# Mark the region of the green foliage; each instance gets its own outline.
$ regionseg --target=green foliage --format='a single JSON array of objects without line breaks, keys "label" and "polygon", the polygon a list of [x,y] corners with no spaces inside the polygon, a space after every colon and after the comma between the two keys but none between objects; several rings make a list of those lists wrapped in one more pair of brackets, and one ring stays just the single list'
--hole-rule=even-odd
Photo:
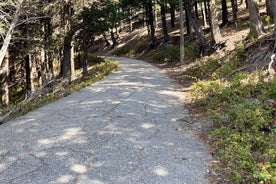
[{"label": "green foliage", "polygon": [[136,53],[136,52],[133,48],[126,46],[122,46],[124,47],[119,47],[121,48],[115,49],[112,53],[112,55],[117,56],[128,56],[135,55]]},{"label": "green foliage", "polygon": [[200,80],[204,79],[208,77],[211,77],[218,68],[221,67],[221,64],[217,59],[210,57],[205,61],[203,62],[199,62],[195,65],[187,69],[184,74],[190,76],[191,76],[197,79],[197,80],[200,79]]},{"label": "green foliage", "polygon": [[88,72],[88,75],[79,82],[79,81],[73,83],[66,88],[67,93],[71,94],[72,93],[93,83],[102,79],[116,69],[118,65],[118,62],[111,61],[107,61],[98,64],[92,69]]},{"label": "green foliage", "polygon": [[158,63],[166,63],[175,62],[179,62],[180,58],[180,51],[179,46],[173,46],[175,47],[170,47],[166,49],[160,51],[154,54],[153,53],[152,60],[153,62]]},{"label": "green foliage", "polygon": [[199,62],[194,66],[188,69],[185,73],[201,80],[193,84],[193,94],[195,97],[195,103],[206,108],[206,114],[213,120],[214,124],[213,130],[210,134],[210,138],[216,150],[217,155],[221,158],[230,169],[231,173],[230,178],[236,183],[261,183],[274,184],[276,181],[276,123],[275,119],[276,111],[275,103],[266,103],[270,100],[276,99],[276,78],[267,82],[265,72],[261,71],[250,72],[232,72],[241,66],[243,60],[246,56],[242,42],[240,42],[236,51],[228,61],[223,63],[213,61]]},{"label": "green foliage", "polygon": [[276,100],[276,78],[275,78],[270,82],[270,86],[268,92],[270,97]]},{"label": "green foliage", "polygon": [[[105,62],[105,59],[101,57],[98,57],[92,54],[93,53],[88,53],[87,58],[87,62],[88,66],[90,66],[104,62]],[[78,69],[82,68],[82,64],[83,54],[82,52],[78,53],[77,53],[75,57],[75,68]]]},{"label": "green foliage", "polygon": [[272,31],[273,30],[272,21],[271,17],[270,16],[266,16],[265,19],[265,21],[268,27],[269,31]]},{"label": "green foliage", "polygon": [[[80,80],[78,80],[72,83],[65,87],[65,91],[64,92],[60,91],[54,93],[50,93],[46,95],[37,97],[30,101],[24,102],[18,105],[18,102],[16,101],[17,104],[12,105],[11,104],[10,109],[1,109],[0,107],[0,115],[5,115],[3,114],[8,113],[9,110],[14,109],[14,111],[12,114],[11,118],[14,118],[27,113],[40,107],[57,100],[58,99],[77,91],[80,89],[85,87],[93,83],[102,79],[116,69],[118,65],[118,62],[110,61],[107,60],[106,62],[100,63],[96,65],[89,71],[87,76],[84,78]],[[16,99],[22,99],[24,96],[20,94],[22,90],[22,89],[17,88],[17,92],[19,93],[13,92],[14,96],[17,96]],[[0,124],[2,123],[4,122],[0,122]]]},{"label": "green foliage", "polygon": [[140,41],[132,44],[125,45],[119,48],[115,49],[112,53],[112,55],[117,56],[119,56],[132,57],[142,53],[146,48],[147,50],[149,39],[148,37],[143,37],[145,38],[140,38]]}]

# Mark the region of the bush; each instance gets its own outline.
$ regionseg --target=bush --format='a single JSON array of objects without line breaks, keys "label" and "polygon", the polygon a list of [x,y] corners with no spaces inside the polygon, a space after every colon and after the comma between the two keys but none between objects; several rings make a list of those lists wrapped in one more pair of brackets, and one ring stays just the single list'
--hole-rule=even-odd
[{"label": "bush", "polygon": [[[104,62],[105,62],[105,59],[101,57],[98,57],[92,54],[93,53],[88,53],[87,60],[87,65],[90,66]],[[77,53],[75,57],[75,68],[78,69],[82,68],[82,64],[83,54],[82,52],[78,53]]]},{"label": "bush", "polygon": [[162,63],[179,62],[180,60],[180,51],[179,46],[176,46],[172,47],[165,49],[161,51],[156,52],[158,53],[153,54],[152,58],[151,58],[153,62],[158,63]]},{"label": "bush", "polygon": [[112,55],[117,56],[126,56],[135,55],[136,53],[136,51],[130,47],[126,46],[124,46],[122,47],[117,49],[112,52]]},{"label": "bush", "polygon": [[237,183],[263,182],[268,184],[273,183],[276,176],[276,129],[275,118],[276,110],[275,106],[266,104],[266,100],[275,95],[275,80],[270,82],[264,82],[264,76],[262,72],[246,73],[242,72],[238,72],[229,79],[229,81],[223,80],[211,80],[199,81],[193,85],[193,92],[196,98],[195,102],[205,106],[208,112],[212,112],[212,116],[215,124],[214,129],[210,134],[212,141],[216,148],[217,153],[231,170],[231,179]]},{"label": "bush", "polygon": [[210,57],[205,61],[203,62],[199,62],[195,65],[187,69],[184,73],[184,74],[192,77],[198,79],[196,80],[201,80],[212,76],[216,70],[220,67],[221,67],[221,64],[217,59]]}]

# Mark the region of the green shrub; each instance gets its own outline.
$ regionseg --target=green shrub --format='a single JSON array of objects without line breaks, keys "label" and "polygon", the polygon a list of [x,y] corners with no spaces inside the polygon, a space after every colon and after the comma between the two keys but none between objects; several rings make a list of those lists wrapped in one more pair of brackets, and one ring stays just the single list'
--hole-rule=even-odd
[{"label": "green shrub", "polygon": [[153,62],[158,63],[162,63],[179,62],[180,60],[180,51],[179,46],[174,46],[157,52],[154,54],[153,54],[152,58],[151,58]]},{"label": "green shrub", "polygon": [[276,78],[270,82],[269,85],[268,94],[269,92],[270,97],[276,100]]},{"label": "green shrub", "polygon": [[130,47],[128,46],[124,46],[122,47],[117,49],[112,52],[112,55],[117,56],[126,56],[135,55],[136,53],[136,51]]},{"label": "green shrub", "polygon": [[208,57],[208,59],[206,61],[202,62],[197,62],[197,64],[187,69],[184,73],[184,74],[197,79],[198,80],[202,80],[212,76],[216,70],[220,67],[221,67],[221,63],[216,59],[212,57]]},{"label": "green shrub", "polygon": [[201,80],[193,84],[193,93],[195,97],[195,102],[206,107],[206,114],[211,115],[214,122],[214,129],[210,135],[217,153],[231,170],[231,174],[230,178],[236,183],[266,183],[268,184],[275,183],[276,173],[276,129],[275,118],[276,110],[275,106],[266,103],[266,99],[275,98],[276,86],[275,79],[268,82],[264,82],[264,72],[257,71],[252,73],[242,72],[238,72],[233,75],[227,80],[217,79],[205,80]]},{"label": "green shrub", "polygon": [[[88,53],[87,58],[87,65],[90,66],[104,62],[105,62],[105,59],[101,57],[98,57],[91,53]],[[75,68],[78,69],[82,68],[82,64],[83,54],[82,52],[78,53],[77,53],[75,57]]]}]

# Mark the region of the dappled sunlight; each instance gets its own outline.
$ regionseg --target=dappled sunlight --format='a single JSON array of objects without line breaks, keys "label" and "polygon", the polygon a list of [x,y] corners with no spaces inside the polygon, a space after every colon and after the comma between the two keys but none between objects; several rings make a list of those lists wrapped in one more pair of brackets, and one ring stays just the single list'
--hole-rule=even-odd
[{"label": "dappled sunlight", "polygon": [[69,183],[73,178],[73,176],[69,175],[64,175],[60,177],[57,179],[57,181],[58,183],[65,184]]},{"label": "dappled sunlight", "polygon": [[47,145],[52,144],[56,142],[56,140],[52,140],[52,139],[47,138],[45,139],[38,140],[39,145],[40,144]]},{"label": "dappled sunlight", "polygon": [[152,128],[156,125],[148,123],[145,123],[141,125],[142,128],[147,129],[148,129]]},{"label": "dappled sunlight", "polygon": [[77,127],[76,128],[72,128],[66,129],[64,134],[59,137],[60,140],[67,140],[73,138],[71,137],[75,137],[80,134],[81,134],[81,128]]},{"label": "dappled sunlight", "polygon": [[69,154],[69,153],[65,151],[63,152],[56,152],[55,155],[56,155],[60,157],[61,157],[65,156]]},{"label": "dappled sunlight", "polygon": [[[162,183],[162,181],[175,181],[175,177],[179,177],[178,173],[184,172],[182,162],[183,155],[192,154],[201,155],[201,150],[192,149],[190,145],[191,139],[182,134],[177,124],[180,112],[184,111],[173,86],[163,73],[151,66],[146,65],[142,68],[139,62],[125,60],[121,67],[121,71],[115,72],[106,79],[65,98],[41,108],[9,123],[3,125],[0,130],[1,140],[0,149],[8,149],[7,154],[0,153],[0,183],[6,178],[15,178],[23,184],[28,183],[34,183],[38,180],[42,183],[91,183],[96,184],[119,183]],[[195,159],[189,159],[189,162],[195,162],[188,168],[197,169],[198,155]],[[183,182],[186,176],[180,175]]]},{"label": "dappled sunlight", "polygon": [[81,164],[77,165],[74,165],[70,168],[75,172],[81,174],[88,172],[87,171],[87,167],[84,165],[79,165]]},{"label": "dappled sunlight", "polygon": [[161,176],[165,176],[169,174],[168,170],[164,167],[162,166],[157,166],[156,169],[155,167],[153,171],[156,175]]}]

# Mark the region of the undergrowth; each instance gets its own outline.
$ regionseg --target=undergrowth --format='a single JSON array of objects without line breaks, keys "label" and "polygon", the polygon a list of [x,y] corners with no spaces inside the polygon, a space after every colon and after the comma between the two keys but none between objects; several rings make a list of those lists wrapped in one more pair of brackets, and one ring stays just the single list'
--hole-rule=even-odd
[{"label": "undergrowth", "polygon": [[[176,63],[180,61],[180,51],[179,46],[171,46],[173,47],[169,47],[156,52],[152,55],[151,60],[152,62],[161,64],[162,63]],[[189,58],[189,60],[193,60],[198,56],[194,50],[197,46],[197,42],[195,41],[184,44],[186,45],[185,46],[184,52],[185,50],[185,58]]]},{"label": "undergrowth", "polygon": [[[89,85],[102,79],[116,69],[118,65],[118,62],[110,61],[106,60],[105,62],[102,62],[96,65],[92,68],[84,78],[77,80],[65,86],[63,90],[59,90],[54,92],[39,96],[29,101],[19,103],[18,101],[14,101],[10,106],[8,109],[4,109],[0,108],[0,116],[4,116],[7,112],[12,112],[11,116],[7,119],[0,121],[0,125],[1,124],[8,120],[25,114],[31,111],[50,103],[55,101],[63,97],[73,93]],[[14,99],[23,99],[24,96],[20,96],[16,98]]]},{"label": "undergrowth", "polygon": [[276,184],[276,79],[268,80],[265,72],[256,70],[255,72],[235,72],[235,69],[246,63],[242,63],[246,54],[242,52],[242,49],[238,49],[228,61],[220,62],[213,58],[209,58],[204,62],[199,62],[184,73],[190,75],[198,79],[193,85],[194,102],[198,105],[205,107],[206,113],[214,122],[214,127],[210,134],[210,138],[217,154],[230,170],[230,178],[236,183],[255,183]]},{"label": "undergrowth", "polygon": [[115,49],[112,53],[112,55],[117,56],[132,57],[137,56],[137,55],[142,53],[147,49],[149,40],[147,37],[142,37],[138,43],[125,45],[119,48]]}]

